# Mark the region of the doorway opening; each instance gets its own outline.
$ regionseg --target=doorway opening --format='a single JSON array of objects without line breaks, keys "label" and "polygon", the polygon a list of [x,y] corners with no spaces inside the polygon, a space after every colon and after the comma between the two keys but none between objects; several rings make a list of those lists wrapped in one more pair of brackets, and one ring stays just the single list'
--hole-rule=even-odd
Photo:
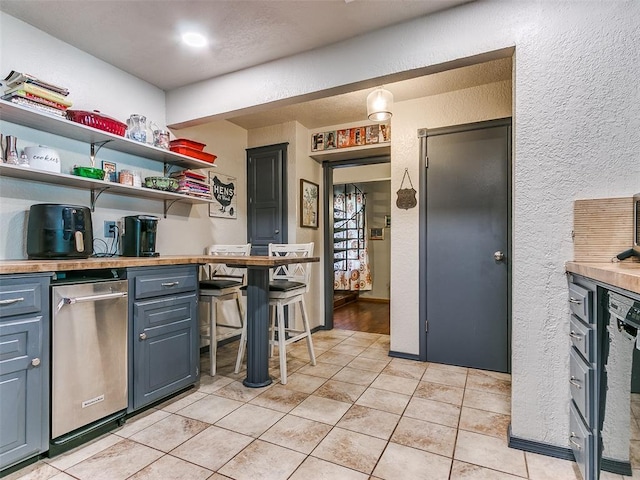
[{"label": "doorway opening", "polygon": [[336,328],[373,333],[390,334],[390,217],[391,203],[390,180],[390,156],[383,156],[323,163],[325,191],[323,200],[326,206],[327,216],[325,224],[325,324],[326,329]]}]

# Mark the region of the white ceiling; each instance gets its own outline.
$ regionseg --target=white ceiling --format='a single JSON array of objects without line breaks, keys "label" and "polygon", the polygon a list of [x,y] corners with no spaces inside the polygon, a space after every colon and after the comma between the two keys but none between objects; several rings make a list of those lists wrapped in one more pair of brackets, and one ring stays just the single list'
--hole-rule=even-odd
[{"label": "white ceiling", "polygon": [[[351,38],[364,33],[466,3],[474,0],[91,0],[0,0],[0,10],[19,19],[164,90],[168,90]],[[227,119],[246,129],[255,128],[296,120],[308,128],[354,122],[366,118],[365,98],[372,89],[368,89],[247,114],[231,114]],[[511,59],[501,59],[385,85],[394,95],[396,102],[507,79],[511,76]],[[210,38],[210,45],[202,50],[189,49],[180,43],[180,34],[187,28],[205,33]]]}]

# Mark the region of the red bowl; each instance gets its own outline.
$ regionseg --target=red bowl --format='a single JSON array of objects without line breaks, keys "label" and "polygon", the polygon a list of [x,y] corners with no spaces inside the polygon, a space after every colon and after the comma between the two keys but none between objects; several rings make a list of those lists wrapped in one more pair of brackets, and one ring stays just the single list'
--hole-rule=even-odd
[{"label": "red bowl", "polygon": [[124,136],[127,128],[127,125],[113,118],[96,111],[91,112],[79,110],[67,110],[66,113],[69,120],[91,127],[111,133],[120,136]]},{"label": "red bowl", "polygon": [[187,139],[181,138],[170,141],[170,147],[184,147],[192,149],[199,151],[202,151],[206,145],[202,143]]}]

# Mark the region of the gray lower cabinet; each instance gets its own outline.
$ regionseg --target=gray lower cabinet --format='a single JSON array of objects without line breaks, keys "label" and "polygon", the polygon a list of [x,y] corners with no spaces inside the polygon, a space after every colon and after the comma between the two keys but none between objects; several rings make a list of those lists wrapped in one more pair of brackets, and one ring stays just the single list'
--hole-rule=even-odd
[{"label": "gray lower cabinet", "polygon": [[0,470],[4,469],[48,450],[49,442],[49,289],[50,274],[36,274],[32,275],[0,275]]},{"label": "gray lower cabinet", "polygon": [[584,480],[596,480],[599,476],[600,454],[600,435],[601,423],[598,393],[602,366],[600,365],[597,339],[598,317],[598,287],[580,276],[569,275],[569,296],[570,318],[569,341],[570,346],[569,363],[569,387],[571,394],[569,443]]},{"label": "gray lower cabinet", "polygon": [[130,304],[131,339],[129,387],[130,396],[128,412],[135,411],[197,382],[199,375],[199,332],[197,320],[197,266],[159,267],[131,268],[127,270],[130,298],[134,299]]}]

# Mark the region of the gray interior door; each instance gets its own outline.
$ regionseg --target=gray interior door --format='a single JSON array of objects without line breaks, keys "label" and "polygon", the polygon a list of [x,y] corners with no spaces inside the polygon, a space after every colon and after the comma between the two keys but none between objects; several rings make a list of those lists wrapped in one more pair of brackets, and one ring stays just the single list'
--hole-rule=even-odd
[{"label": "gray interior door", "polygon": [[477,124],[461,129],[445,129],[427,132],[426,211],[426,361],[504,372],[510,371],[509,279],[510,145],[510,119],[499,123]]},{"label": "gray interior door", "polygon": [[287,243],[287,206],[286,181],[287,143],[247,149],[247,203],[248,207],[247,237],[252,246],[252,255],[268,255],[268,243]]}]

